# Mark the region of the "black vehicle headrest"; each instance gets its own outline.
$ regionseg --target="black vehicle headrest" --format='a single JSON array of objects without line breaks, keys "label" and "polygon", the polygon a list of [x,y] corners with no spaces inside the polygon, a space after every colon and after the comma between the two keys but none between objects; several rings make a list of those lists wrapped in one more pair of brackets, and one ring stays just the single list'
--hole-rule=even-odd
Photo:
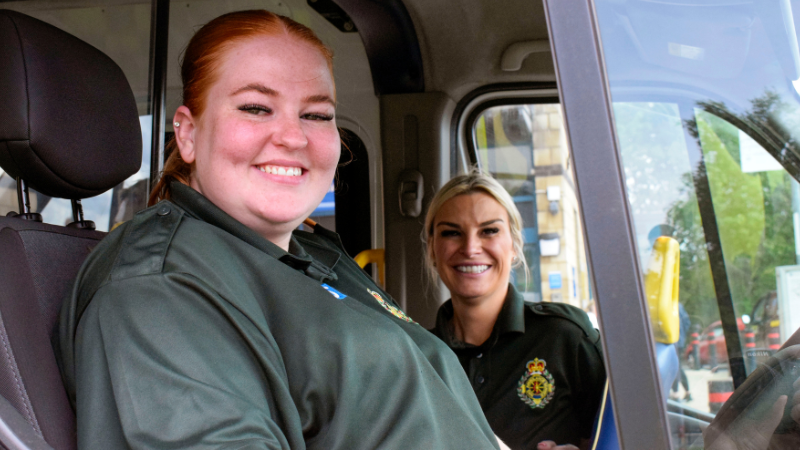
[{"label": "black vehicle headrest", "polygon": [[139,170],[141,163],[142,141],[136,103],[131,89],[121,69],[109,57],[90,45],[46,23],[17,12],[0,9],[0,165],[10,176],[22,178],[30,187],[48,196],[77,199],[95,196],[108,190]]}]

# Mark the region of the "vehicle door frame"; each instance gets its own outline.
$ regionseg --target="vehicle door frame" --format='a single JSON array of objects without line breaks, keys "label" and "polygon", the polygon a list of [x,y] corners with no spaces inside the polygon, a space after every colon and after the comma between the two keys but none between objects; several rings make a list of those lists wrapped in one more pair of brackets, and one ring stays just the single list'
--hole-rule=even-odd
[{"label": "vehicle door frame", "polygon": [[664,450],[671,449],[665,399],[661,391],[655,353],[632,225],[614,122],[610,91],[606,74],[596,14],[592,0],[543,0],[566,129],[571,148],[585,234],[588,264],[596,300],[618,436],[622,448]]}]

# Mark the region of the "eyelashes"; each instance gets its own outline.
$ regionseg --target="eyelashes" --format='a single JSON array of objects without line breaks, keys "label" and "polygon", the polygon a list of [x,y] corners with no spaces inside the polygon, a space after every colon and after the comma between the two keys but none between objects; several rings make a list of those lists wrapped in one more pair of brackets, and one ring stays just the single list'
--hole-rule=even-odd
[{"label": "eyelashes", "polygon": [[256,115],[272,113],[271,109],[259,104],[247,104],[239,107],[238,109],[241,111],[250,113]]},{"label": "eyelashes", "polygon": [[333,120],[334,116],[332,115],[317,113],[311,113],[303,116],[305,118],[310,120],[321,121],[329,121]]},{"label": "eyelashes", "polygon": [[[271,114],[273,110],[263,105],[257,104],[246,104],[239,107],[238,110],[255,115],[264,115]],[[332,121],[335,115],[317,112],[316,112],[314,113],[306,113],[301,116],[302,119],[314,121]]]},{"label": "eyelashes", "polygon": [[[461,235],[460,231],[449,229],[440,231],[440,237],[457,237]],[[500,232],[500,228],[494,227],[489,228],[481,229],[480,233],[485,236],[490,236],[498,234]]]}]

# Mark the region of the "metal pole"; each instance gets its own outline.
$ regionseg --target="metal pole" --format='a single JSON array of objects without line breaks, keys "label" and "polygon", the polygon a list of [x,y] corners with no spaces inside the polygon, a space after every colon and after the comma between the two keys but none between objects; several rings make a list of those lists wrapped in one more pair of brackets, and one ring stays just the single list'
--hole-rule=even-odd
[{"label": "metal pole", "polygon": [[31,213],[30,200],[29,191],[26,183],[21,177],[17,177],[17,190],[19,207],[21,215],[26,215]]},{"label": "metal pole", "polygon": [[152,117],[151,163],[150,172],[150,191],[157,181],[163,168],[165,157],[164,146],[165,148],[164,130],[165,126],[166,104],[167,59],[168,49],[169,13],[170,0],[152,0],[151,12],[150,91],[150,109]]}]

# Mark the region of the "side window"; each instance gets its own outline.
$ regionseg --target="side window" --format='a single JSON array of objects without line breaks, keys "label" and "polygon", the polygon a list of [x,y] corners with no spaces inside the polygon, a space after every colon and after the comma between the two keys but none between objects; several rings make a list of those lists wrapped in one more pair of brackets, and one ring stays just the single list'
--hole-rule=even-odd
[{"label": "side window", "polygon": [[551,301],[568,303],[581,308],[593,315],[593,297],[590,289],[580,212],[562,117],[560,104],[553,102],[491,106],[480,112],[472,124],[472,141],[479,166],[498,180],[512,196],[523,218],[524,253],[532,275],[526,280],[521,269],[514,273],[513,282],[529,301]]},{"label": "side window", "polygon": [[[151,127],[149,83],[151,6],[149,2],[142,3],[95,1],[80,2],[80,6],[70,3],[64,4],[57,2],[34,0],[33,1],[6,3],[3,7],[29,15],[59,28],[89,43],[107,55],[121,67],[131,86],[137,102],[144,141],[142,168],[122,184],[103,194],[82,201],[86,220],[94,221],[98,230],[107,231],[117,222],[130,218],[134,212],[146,206],[150,165],[150,131]],[[52,198],[31,190],[31,206],[33,211],[42,214],[43,222],[62,225],[72,222],[72,210],[69,200]],[[0,215],[19,210],[16,192],[16,182],[0,169]]]}]

